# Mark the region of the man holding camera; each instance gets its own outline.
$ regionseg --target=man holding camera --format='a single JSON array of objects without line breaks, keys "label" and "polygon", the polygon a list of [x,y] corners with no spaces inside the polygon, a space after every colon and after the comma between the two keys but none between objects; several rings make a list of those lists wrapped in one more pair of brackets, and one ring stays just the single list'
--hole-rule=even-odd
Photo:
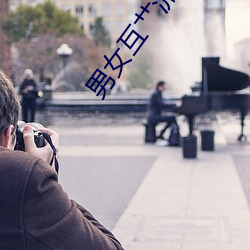
[{"label": "man holding camera", "polygon": [[[36,147],[33,130],[29,125],[24,126],[23,131],[23,139],[25,146],[25,152],[13,150],[16,144],[16,132],[20,106],[18,97],[9,79],[0,70],[0,174],[1,178],[0,185],[0,249],[9,250],[43,250],[48,249],[59,250],[106,250],[123,249],[117,239],[103,226],[84,208],[75,202],[70,200],[60,185],[57,180],[57,173],[49,164],[53,156],[53,152],[49,144],[40,148]],[[58,150],[58,134],[51,130],[45,128],[40,131],[49,135],[53,143],[54,147]]]}]

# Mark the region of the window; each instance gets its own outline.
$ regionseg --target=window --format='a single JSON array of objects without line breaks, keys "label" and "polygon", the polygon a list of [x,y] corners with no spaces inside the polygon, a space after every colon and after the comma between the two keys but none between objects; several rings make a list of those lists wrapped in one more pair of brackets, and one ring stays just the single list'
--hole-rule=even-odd
[{"label": "window", "polygon": [[105,16],[109,16],[110,14],[110,4],[108,3],[103,3],[102,6],[102,15]]},{"label": "window", "polygon": [[112,25],[110,21],[104,21],[104,25],[107,31],[108,29],[109,33],[112,29],[111,25],[112,27]]},{"label": "window", "polygon": [[84,31],[84,23],[82,22],[80,22],[80,25],[79,23],[81,31]]},{"label": "window", "polygon": [[118,20],[118,21],[115,22],[115,32],[118,33],[122,33],[124,30],[124,25],[123,21]]},{"label": "window", "polygon": [[95,16],[96,12],[96,9],[94,4],[89,4],[89,16]]},{"label": "window", "polygon": [[84,11],[83,5],[76,5],[75,12],[77,16],[82,16],[83,15],[83,11]]},{"label": "window", "polygon": [[71,11],[71,7],[69,5],[65,5],[63,8],[66,12],[70,13]]},{"label": "window", "polygon": [[118,4],[115,4],[115,14],[116,16],[120,16],[124,15],[124,4],[120,3],[116,3]]},{"label": "window", "polygon": [[91,34],[94,30],[94,26],[95,27],[94,23],[89,23],[89,31]]}]

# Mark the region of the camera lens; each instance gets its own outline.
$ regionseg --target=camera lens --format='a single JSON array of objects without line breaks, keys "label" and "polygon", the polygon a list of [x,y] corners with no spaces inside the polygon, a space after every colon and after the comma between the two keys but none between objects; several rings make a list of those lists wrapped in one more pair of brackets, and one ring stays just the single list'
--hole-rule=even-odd
[{"label": "camera lens", "polygon": [[40,132],[36,131],[41,128],[44,128],[44,126],[38,123],[28,123],[26,124],[25,122],[19,121],[17,126],[16,133],[16,144],[14,149],[16,150],[25,151],[25,146],[23,138],[23,129],[25,125],[27,125],[31,126],[34,132],[34,141],[36,145],[38,148],[43,147],[46,145],[45,140],[42,134]]}]

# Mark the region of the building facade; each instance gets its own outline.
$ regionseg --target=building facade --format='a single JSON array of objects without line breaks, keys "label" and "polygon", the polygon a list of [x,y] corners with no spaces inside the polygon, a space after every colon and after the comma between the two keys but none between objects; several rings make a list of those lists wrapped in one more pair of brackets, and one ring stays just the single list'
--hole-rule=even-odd
[{"label": "building facade", "polygon": [[18,6],[22,4],[25,5],[33,5],[44,2],[44,0],[9,0],[9,4],[10,10],[15,10]]},{"label": "building facade", "polygon": [[58,7],[68,12],[72,15],[78,17],[80,26],[87,35],[90,34],[94,26],[94,22],[96,17],[103,16],[104,24],[108,31],[110,32],[112,41],[116,41],[127,26],[130,20],[129,19],[130,14],[135,8],[136,0],[131,1],[131,0],[78,0],[52,0]]},{"label": "building facade", "polygon": [[[79,20],[79,24],[81,28],[85,34],[90,35],[91,32],[94,26],[94,22],[96,17],[102,16],[104,21],[105,26],[111,35],[113,43],[118,39],[120,35],[131,21],[131,20],[135,13],[137,8],[137,0],[51,0],[51,2],[55,3],[57,7],[64,10],[68,12],[73,16],[76,16]],[[10,0],[10,7],[13,11],[19,4],[35,4],[44,2],[44,0]]]}]

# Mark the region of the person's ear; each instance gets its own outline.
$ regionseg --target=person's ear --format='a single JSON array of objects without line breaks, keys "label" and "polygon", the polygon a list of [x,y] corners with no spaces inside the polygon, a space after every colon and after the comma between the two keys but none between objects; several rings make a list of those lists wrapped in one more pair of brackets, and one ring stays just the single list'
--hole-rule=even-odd
[{"label": "person's ear", "polygon": [[10,149],[14,149],[13,137],[13,133],[14,127],[13,125],[10,125],[6,130],[2,139],[3,139],[2,142],[2,146],[7,148]]}]

